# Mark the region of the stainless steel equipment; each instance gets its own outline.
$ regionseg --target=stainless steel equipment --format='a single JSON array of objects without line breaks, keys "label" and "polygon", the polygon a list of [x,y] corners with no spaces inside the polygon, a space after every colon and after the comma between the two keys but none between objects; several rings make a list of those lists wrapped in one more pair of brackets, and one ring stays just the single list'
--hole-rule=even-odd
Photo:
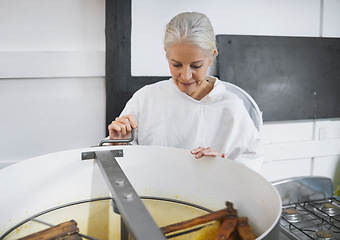
[{"label": "stainless steel equipment", "polygon": [[280,194],[283,205],[282,213],[280,221],[280,229],[283,236],[282,239],[306,239],[331,240],[340,239],[340,202],[333,197],[333,184],[331,179],[323,177],[299,177],[297,178],[287,179],[274,182],[273,184]]}]

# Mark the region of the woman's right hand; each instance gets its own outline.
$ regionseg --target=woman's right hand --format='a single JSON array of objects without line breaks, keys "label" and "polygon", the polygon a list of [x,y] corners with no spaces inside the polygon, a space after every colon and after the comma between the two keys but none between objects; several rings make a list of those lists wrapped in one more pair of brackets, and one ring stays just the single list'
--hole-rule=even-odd
[{"label": "woman's right hand", "polygon": [[121,117],[117,117],[108,127],[109,133],[109,138],[112,139],[118,138],[124,136],[132,131],[132,128],[136,129],[138,126],[138,124],[136,120],[132,114],[129,114]]}]

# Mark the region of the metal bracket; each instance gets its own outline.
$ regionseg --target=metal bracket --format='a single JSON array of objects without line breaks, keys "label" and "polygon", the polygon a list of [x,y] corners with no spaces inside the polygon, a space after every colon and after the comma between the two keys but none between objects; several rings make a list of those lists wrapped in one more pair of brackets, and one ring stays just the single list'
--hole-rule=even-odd
[{"label": "metal bracket", "polygon": [[[96,159],[96,152],[94,151],[90,151],[88,152],[82,152],[81,155],[81,159],[83,160],[87,160]],[[110,150],[112,154],[113,157],[122,157],[124,156],[123,151],[122,149],[117,149],[119,150]]]}]

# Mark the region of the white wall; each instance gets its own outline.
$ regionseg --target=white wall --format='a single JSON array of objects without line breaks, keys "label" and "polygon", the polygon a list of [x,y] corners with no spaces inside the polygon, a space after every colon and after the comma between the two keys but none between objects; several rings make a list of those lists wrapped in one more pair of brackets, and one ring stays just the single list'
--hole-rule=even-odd
[{"label": "white wall", "polygon": [[0,0],[0,7],[0,150],[0,168],[25,159],[53,152],[95,145],[105,136],[105,38],[104,32],[105,26],[105,0]]},{"label": "white wall", "polygon": [[[208,1],[200,0],[190,0],[184,1],[178,0],[168,1],[145,0],[141,1],[133,1],[133,7],[132,12],[133,16],[132,37],[132,74],[136,76],[169,76],[169,71],[163,48],[164,31],[166,23],[173,17],[180,12],[187,11],[198,11],[207,15],[210,19],[214,27],[215,34],[268,35],[287,36],[319,36],[320,32],[320,0],[278,0],[274,1],[270,0],[243,0],[239,1],[233,0],[212,0]],[[156,66],[153,64],[142,64],[145,62],[152,62],[154,58],[163,60]],[[340,29],[339,25],[332,28]]]},{"label": "white wall", "polygon": [[[0,153],[0,168],[12,163],[28,158],[52,152],[94,145],[105,135],[105,35],[105,0],[0,0]],[[162,44],[164,27],[167,21],[180,11],[201,11],[209,16],[215,28],[216,33],[294,36],[309,36],[340,37],[340,0],[255,0],[209,0],[166,1],[144,0],[133,1],[132,52],[132,74],[136,76],[141,75],[169,75]],[[293,176],[308,175],[322,175],[332,177],[336,182],[340,181],[339,167],[340,145],[340,120],[319,120],[315,121],[281,122],[265,123],[262,134],[266,156],[266,161],[262,174],[270,180]]]},{"label": "white wall", "polygon": [[340,123],[339,119],[323,119],[325,120],[285,122],[281,122],[265,123],[262,133],[263,144],[265,156],[265,162],[261,172],[265,177],[271,181],[290,177],[303,176],[325,176],[333,179],[335,186],[340,182]]}]

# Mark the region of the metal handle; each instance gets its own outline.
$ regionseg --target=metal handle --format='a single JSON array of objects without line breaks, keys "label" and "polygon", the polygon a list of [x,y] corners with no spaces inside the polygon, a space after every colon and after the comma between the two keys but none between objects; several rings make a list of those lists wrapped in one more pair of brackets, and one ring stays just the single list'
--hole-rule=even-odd
[{"label": "metal handle", "polygon": [[101,141],[100,142],[98,145],[99,146],[101,146],[106,143],[128,143],[134,140],[134,131],[135,131],[132,127],[131,134],[130,138],[126,139],[104,139]]}]

